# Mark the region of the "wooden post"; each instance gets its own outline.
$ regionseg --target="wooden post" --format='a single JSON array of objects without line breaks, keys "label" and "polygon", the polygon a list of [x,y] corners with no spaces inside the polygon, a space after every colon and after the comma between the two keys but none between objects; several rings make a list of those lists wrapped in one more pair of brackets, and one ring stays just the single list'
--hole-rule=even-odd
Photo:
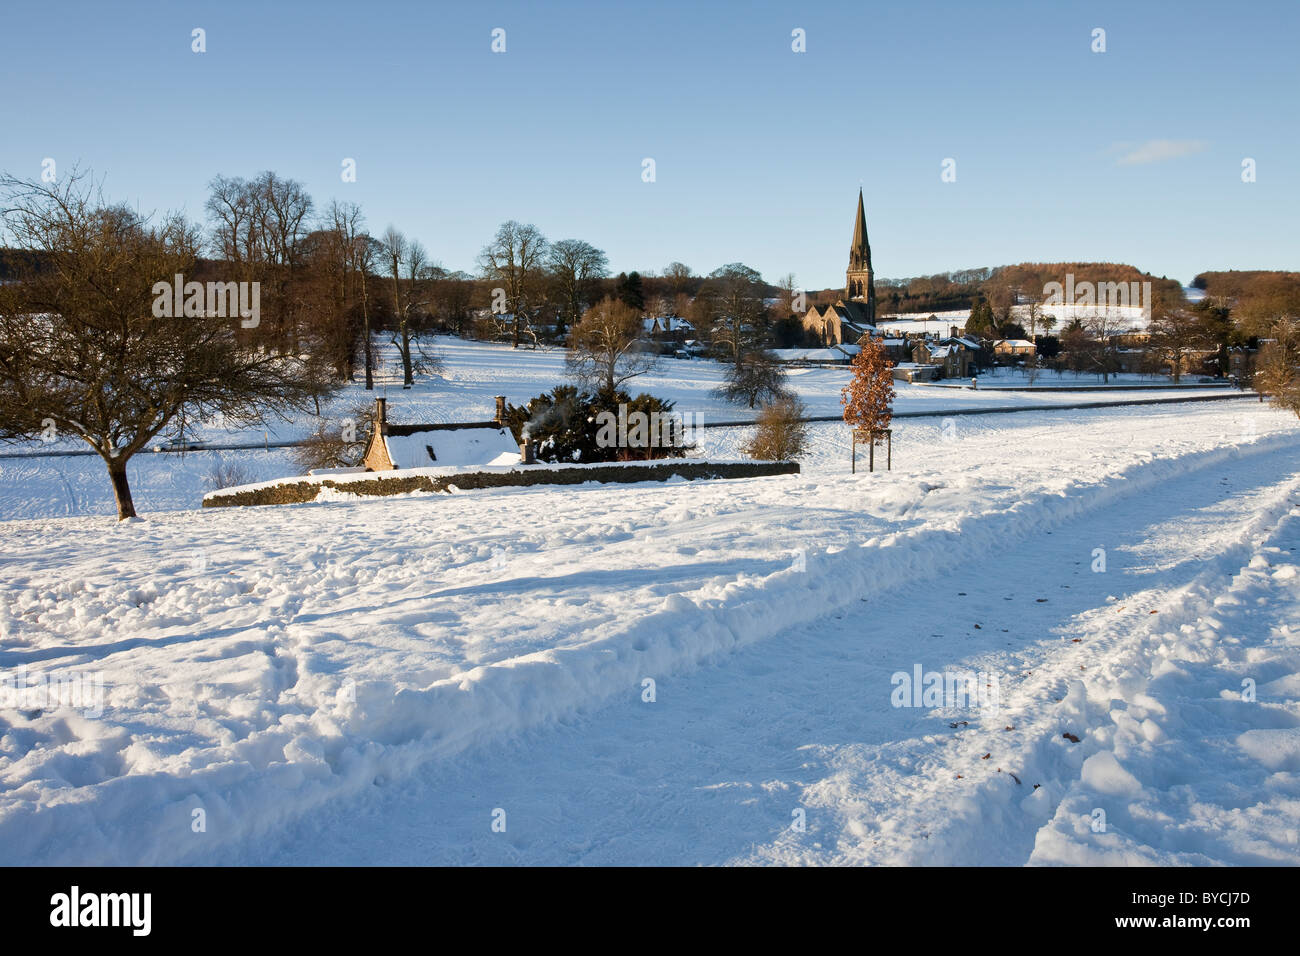
[{"label": "wooden post", "polygon": [[871,430],[855,428],[852,435],[852,473],[856,473],[856,445],[861,442],[868,444],[869,450],[869,472],[874,472],[874,450],[876,439],[882,435],[886,438],[887,450],[887,470],[892,471],[892,429]]}]

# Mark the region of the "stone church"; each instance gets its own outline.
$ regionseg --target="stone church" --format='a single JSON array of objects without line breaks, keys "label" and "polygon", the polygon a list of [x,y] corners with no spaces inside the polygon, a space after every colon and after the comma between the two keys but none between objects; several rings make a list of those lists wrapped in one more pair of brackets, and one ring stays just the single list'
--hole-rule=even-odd
[{"label": "stone church", "polygon": [[803,325],[810,338],[819,340],[824,347],[842,344],[856,344],[863,334],[875,328],[875,290],[862,193],[860,188],[854,231],[849,256],[844,297],[830,305],[810,308],[803,316]]}]

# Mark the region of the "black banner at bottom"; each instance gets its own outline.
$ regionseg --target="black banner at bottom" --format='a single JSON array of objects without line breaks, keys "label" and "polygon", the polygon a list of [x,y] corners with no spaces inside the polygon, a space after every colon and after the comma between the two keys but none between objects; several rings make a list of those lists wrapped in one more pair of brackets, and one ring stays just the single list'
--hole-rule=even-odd
[{"label": "black banner at bottom", "polygon": [[81,942],[200,942],[207,946],[235,943],[374,941],[377,934],[424,934],[431,944],[444,929],[490,932],[495,947],[514,934],[534,945],[548,937],[606,928],[637,935],[686,932],[701,939],[763,939],[784,931],[843,931],[864,941],[897,938],[948,945],[957,940],[1001,940],[1038,949],[1064,941],[1129,940],[1186,946],[1196,938],[1218,947],[1277,938],[1293,925],[1291,898],[1294,872],[1286,869],[785,869],[563,869],[48,869],[0,870],[0,906],[7,944],[75,937]]}]

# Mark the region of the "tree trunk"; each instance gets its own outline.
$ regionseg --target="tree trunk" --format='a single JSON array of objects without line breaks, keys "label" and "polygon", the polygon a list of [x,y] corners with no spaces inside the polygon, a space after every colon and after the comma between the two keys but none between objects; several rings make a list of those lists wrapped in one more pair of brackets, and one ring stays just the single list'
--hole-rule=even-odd
[{"label": "tree trunk", "polygon": [[373,374],[371,331],[368,313],[368,300],[364,267],[361,271],[361,287],[363,315],[365,376],[365,389],[370,391],[374,389]]},{"label": "tree trunk", "polygon": [[404,379],[403,388],[411,388],[413,384],[413,378],[411,352],[411,339],[408,321],[403,320],[401,330],[401,345]]},{"label": "tree trunk", "polygon": [[126,471],[126,462],[118,459],[113,459],[108,462],[109,477],[112,483],[118,510],[119,520],[137,517],[134,507]]},{"label": "tree trunk", "polygon": [[398,257],[395,253],[391,258],[394,302],[394,317],[398,323],[401,335],[401,354],[404,375],[403,380],[403,388],[409,388],[412,382],[410,370],[409,339],[407,327],[408,317],[404,315],[401,305],[399,263]]}]

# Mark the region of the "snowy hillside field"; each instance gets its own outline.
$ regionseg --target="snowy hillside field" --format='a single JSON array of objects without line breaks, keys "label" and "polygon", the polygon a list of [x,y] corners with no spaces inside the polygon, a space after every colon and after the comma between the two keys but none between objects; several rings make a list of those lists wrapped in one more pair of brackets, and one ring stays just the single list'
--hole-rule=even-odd
[{"label": "snowy hillside field", "polygon": [[[1037,864],[1295,864],[1300,856],[1300,422],[1250,399],[1215,402],[897,421],[893,472],[850,475],[844,425],[816,424],[801,475],[725,481],[538,487],[249,509],[198,509],[205,455],[146,456],[135,473],[142,519],[119,524],[103,514],[108,482],[93,458],[0,461],[0,567],[0,864],[331,863],[721,864],[734,863]],[[517,403],[559,382],[560,353],[540,353],[501,371],[491,346],[449,345],[444,378],[406,393],[389,388],[393,418],[482,419],[501,393]],[[635,387],[679,400],[679,410],[730,420],[737,412],[706,397],[717,376],[710,363],[671,362]],[[979,701],[900,698],[898,674],[978,674]],[[1066,404],[1069,394],[995,396],[899,385],[899,410],[972,402]],[[816,368],[794,378],[814,414],[834,413],[845,370]],[[700,455],[736,458],[747,428],[706,429]],[[257,479],[289,474],[286,453],[258,453]],[[71,700],[49,691],[54,682],[103,692]]]}]

